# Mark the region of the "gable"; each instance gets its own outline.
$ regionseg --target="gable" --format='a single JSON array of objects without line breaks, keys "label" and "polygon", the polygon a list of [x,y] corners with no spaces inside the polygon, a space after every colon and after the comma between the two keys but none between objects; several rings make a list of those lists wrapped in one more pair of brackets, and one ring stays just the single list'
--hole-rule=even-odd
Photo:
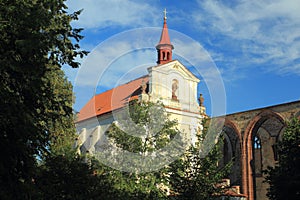
[{"label": "gable", "polygon": [[148,68],[149,73],[152,73],[150,72],[154,71],[168,75],[167,74],[175,73],[179,74],[184,78],[198,83],[200,80],[191,72],[180,62],[178,60],[174,60],[172,61],[162,65],[158,65],[153,67]]}]

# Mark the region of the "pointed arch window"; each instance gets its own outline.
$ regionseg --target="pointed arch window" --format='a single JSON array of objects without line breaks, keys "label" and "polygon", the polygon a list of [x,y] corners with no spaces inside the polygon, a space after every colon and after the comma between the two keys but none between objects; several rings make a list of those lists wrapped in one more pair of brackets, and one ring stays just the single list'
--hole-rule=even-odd
[{"label": "pointed arch window", "polygon": [[230,162],[233,156],[232,147],[231,142],[229,138],[226,134],[224,134],[223,147],[223,166],[224,166]]},{"label": "pointed arch window", "polygon": [[253,139],[254,159],[254,168],[255,176],[262,176],[262,147],[261,140],[258,135],[255,135]]},{"label": "pointed arch window", "polygon": [[259,137],[257,136],[255,136],[254,139],[254,149],[261,149],[261,142]]}]

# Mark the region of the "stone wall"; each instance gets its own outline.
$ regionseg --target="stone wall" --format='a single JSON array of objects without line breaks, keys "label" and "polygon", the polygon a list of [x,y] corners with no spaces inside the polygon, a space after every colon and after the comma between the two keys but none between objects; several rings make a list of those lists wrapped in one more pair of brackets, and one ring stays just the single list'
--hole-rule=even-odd
[{"label": "stone wall", "polygon": [[230,176],[231,182],[241,186],[241,192],[247,196],[249,200],[255,200],[253,199],[263,200],[267,199],[266,195],[268,184],[263,182],[264,178],[262,172],[265,169],[269,166],[274,166],[276,163],[277,155],[276,148],[276,144],[281,138],[287,121],[293,117],[300,117],[300,101],[296,101],[288,103],[242,112],[235,113],[225,116],[225,123],[224,132],[228,141],[225,144],[229,145],[225,149],[229,152],[224,152],[225,159],[228,156],[233,158],[233,165],[232,172]]}]

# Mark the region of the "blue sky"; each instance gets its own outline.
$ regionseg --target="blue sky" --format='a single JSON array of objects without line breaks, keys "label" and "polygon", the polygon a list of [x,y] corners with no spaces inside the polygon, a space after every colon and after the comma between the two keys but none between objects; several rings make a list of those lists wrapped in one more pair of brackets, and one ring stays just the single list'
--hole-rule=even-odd
[{"label": "blue sky", "polygon": [[[208,113],[212,113],[211,105],[216,95],[212,95],[211,85],[221,90],[225,89],[225,95],[226,113],[231,113],[273,105],[293,101],[300,99],[300,0],[254,0],[250,1],[242,0],[191,0],[187,1],[175,0],[67,0],[69,12],[84,9],[77,22],[73,22],[72,26],[84,28],[82,33],[85,37],[80,43],[82,48],[91,52],[89,56],[80,61],[83,65],[78,69],[64,68],[66,74],[73,84],[76,97],[74,108],[79,111],[94,94],[111,88],[147,73],[146,68],[155,65],[156,59],[156,53],[155,46],[159,40],[161,30],[163,22],[163,9],[167,9],[167,20],[171,41],[175,47],[173,58],[178,59],[193,71],[201,80],[198,89],[198,93],[203,93]],[[221,78],[222,84],[216,84],[216,80]]]}]

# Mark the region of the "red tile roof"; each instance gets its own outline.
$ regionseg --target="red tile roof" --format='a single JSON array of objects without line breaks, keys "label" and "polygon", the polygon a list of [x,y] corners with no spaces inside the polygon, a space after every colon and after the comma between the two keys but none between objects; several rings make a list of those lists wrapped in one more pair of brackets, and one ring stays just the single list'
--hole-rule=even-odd
[{"label": "red tile roof", "polygon": [[141,93],[141,89],[140,91],[141,85],[143,80],[147,83],[149,79],[147,75],[142,77],[134,80],[125,84],[118,86],[117,87],[99,94],[92,97],[89,101],[80,111],[77,116],[77,122],[108,113],[114,110],[124,107],[124,105],[133,99],[137,99],[139,94]]}]

